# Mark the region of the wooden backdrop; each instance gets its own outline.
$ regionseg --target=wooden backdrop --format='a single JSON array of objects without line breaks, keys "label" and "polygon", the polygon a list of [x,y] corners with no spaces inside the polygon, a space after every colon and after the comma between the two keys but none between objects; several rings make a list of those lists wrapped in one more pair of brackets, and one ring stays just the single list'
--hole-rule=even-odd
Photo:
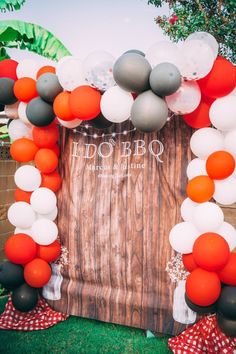
[{"label": "wooden backdrop", "polygon": [[[180,119],[174,118],[159,133],[145,134],[134,132],[113,137],[114,151],[109,158],[103,158],[97,154],[91,160],[80,157],[72,157],[74,142],[78,143],[76,154],[84,155],[85,151],[85,144],[91,143],[97,146],[104,141],[109,142],[110,136],[96,139],[67,130],[63,135],[62,144],[61,171],[63,178],[63,184],[59,196],[59,215],[58,220],[61,242],[69,249],[69,265],[63,269],[62,299],[51,303],[55,309],[75,315],[152,330],[157,332],[175,334],[183,330],[183,326],[174,322],[172,315],[173,292],[175,287],[165,270],[167,262],[173,255],[168,239],[169,230],[180,220],[180,205],[185,197],[186,177],[186,167],[191,158],[189,143],[191,131]],[[127,141],[133,142],[139,139],[145,140],[146,148],[152,140],[159,139],[164,145],[164,152],[160,157],[164,163],[159,162],[148,152],[142,156],[121,157],[122,142]],[[119,167],[113,171],[114,176],[109,176],[110,171],[102,171],[105,176],[101,177],[101,171],[91,171],[92,165]],[[144,168],[119,168],[125,163],[144,164]],[[112,129],[118,133],[130,128],[125,123]],[[90,129],[89,134],[100,133],[97,129]],[[104,145],[104,154],[109,154]]]}]

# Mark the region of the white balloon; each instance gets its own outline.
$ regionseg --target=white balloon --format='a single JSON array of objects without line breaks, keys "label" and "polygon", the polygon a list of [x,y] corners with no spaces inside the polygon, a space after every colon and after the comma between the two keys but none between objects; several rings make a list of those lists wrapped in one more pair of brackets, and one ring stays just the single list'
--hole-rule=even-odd
[{"label": "white balloon", "polygon": [[68,56],[63,58],[57,63],[56,70],[56,74],[61,85],[65,90],[71,91],[73,90],[79,86],[86,84],[83,72],[82,62],[80,59],[73,56]]},{"label": "white balloon", "polygon": [[230,205],[236,202],[236,179],[230,176],[229,178],[222,180],[214,180],[215,187],[215,191],[213,197],[215,201],[223,205]]},{"label": "white balloon", "polygon": [[181,222],[173,227],[171,231],[170,230],[169,239],[170,243],[173,249],[178,252],[184,254],[192,253],[193,245],[195,241],[198,237],[200,234],[199,232],[193,224],[189,222]]},{"label": "white balloon", "polygon": [[184,63],[181,73],[183,77],[189,80],[196,80],[205,77],[209,73],[213,66],[215,58],[213,53],[209,45],[204,42],[200,40],[194,40],[189,40],[184,42],[181,49],[182,51]]},{"label": "white balloon", "polygon": [[132,105],[134,101],[132,94],[125,91],[119,87],[118,86],[114,86],[109,89],[102,95],[101,104],[101,111],[105,118],[110,121],[114,123],[120,123],[128,119],[129,119],[131,111]]},{"label": "white balloon", "polygon": [[69,121],[65,121],[58,118],[56,119],[60,122],[61,126],[72,129],[72,128],[76,128],[77,127],[81,124],[82,120],[78,119],[74,119]]},{"label": "white balloon", "polygon": [[94,51],[87,56],[83,63],[84,74],[86,82],[91,86],[96,88],[102,91],[105,91],[111,87],[115,85],[115,81],[113,77],[113,73],[112,72],[115,59],[111,54],[105,51]]},{"label": "white balloon", "polygon": [[20,102],[20,103],[18,107],[18,115],[19,117],[26,125],[31,126],[32,126],[32,125],[28,119],[26,113],[27,104],[23,102]]},{"label": "white balloon", "polygon": [[37,73],[40,68],[40,64],[35,61],[31,59],[25,59],[21,61],[20,61],[17,67],[16,71],[18,79],[21,78],[25,77],[29,77],[35,79],[36,79]]},{"label": "white balloon", "polygon": [[224,139],[224,150],[225,150],[236,156],[236,129],[231,131],[230,131],[225,134]]},{"label": "white balloon", "polygon": [[190,162],[187,167],[187,176],[190,180],[197,176],[202,175],[207,175],[206,166],[206,160],[201,159],[197,158],[196,158],[191,161]]},{"label": "white balloon", "polygon": [[47,214],[38,214],[37,212],[36,216],[38,220],[39,219],[45,218],[50,220],[53,221],[57,218],[58,210],[58,209],[56,206],[55,208],[51,213]]},{"label": "white balloon", "polygon": [[236,96],[236,86],[229,94],[229,95]]},{"label": "white balloon", "polygon": [[198,84],[194,81],[183,81],[179,89],[173,94],[165,97],[169,109],[178,114],[185,114],[193,112],[198,106],[200,102],[201,98],[201,92]]},{"label": "white balloon", "polygon": [[29,204],[25,202],[16,202],[12,204],[8,210],[8,218],[11,224],[17,227],[21,228],[26,229],[31,227],[36,218],[35,212],[33,210],[30,204]]},{"label": "white balloon", "polygon": [[192,223],[193,217],[193,213],[195,209],[198,204],[198,203],[193,202],[190,198],[186,198],[181,205],[181,215],[184,221],[188,221],[188,222]]},{"label": "white balloon", "polygon": [[231,252],[236,246],[236,231],[234,227],[230,224],[226,222],[225,221],[217,231],[217,233],[223,237],[227,242],[229,246]]},{"label": "white balloon", "polygon": [[223,223],[224,219],[224,215],[223,212],[219,206],[214,203],[210,202],[206,202],[198,205],[196,207],[193,213],[193,223],[197,228],[199,230],[203,233],[208,232],[213,232],[217,230]]},{"label": "white balloon", "polygon": [[201,159],[205,159],[211,154],[216,151],[223,150],[224,144],[224,138],[221,132],[213,128],[203,128],[196,131],[195,131],[190,140],[190,147],[194,155],[195,155]]},{"label": "white balloon", "polygon": [[224,131],[230,131],[236,129],[236,96],[230,95],[228,95],[221,98],[216,99],[211,105],[209,113],[210,119],[213,125],[218,129]]},{"label": "white balloon", "polygon": [[56,207],[57,199],[55,193],[49,189],[44,187],[42,187],[37,189],[32,193],[30,198],[30,202],[34,211],[40,214],[48,214],[52,212],[53,212]]},{"label": "white balloon", "polygon": [[157,65],[164,62],[168,62],[174,64],[180,71],[181,73],[183,66],[183,57],[181,52],[177,45],[171,42],[165,41],[159,41],[151,46],[147,51],[145,57],[149,62],[153,68]]},{"label": "white balloon", "polygon": [[218,54],[219,46],[219,45],[214,36],[207,32],[198,31],[200,32],[195,32],[189,35],[186,39],[186,41],[191,40],[200,40],[205,42],[211,49],[213,53],[214,57],[215,60]]},{"label": "white balloon", "polygon": [[16,227],[14,231],[14,234],[22,233],[28,235],[32,237],[32,232],[31,228],[24,229],[22,228]]},{"label": "white balloon", "polygon": [[30,165],[25,165],[18,168],[15,173],[14,178],[17,187],[25,191],[33,191],[40,187],[41,181],[41,176],[40,171],[36,168]]},{"label": "white balloon", "polygon": [[15,119],[19,118],[18,113],[18,108],[20,103],[18,100],[16,103],[9,105],[5,105],[4,109],[5,113],[6,116],[10,119]]},{"label": "white balloon", "polygon": [[35,221],[32,226],[32,237],[35,242],[40,245],[49,245],[54,242],[57,238],[58,234],[58,229],[55,223],[49,219],[43,218]]},{"label": "white balloon", "polygon": [[31,140],[32,136],[32,129],[21,120],[20,119],[16,119],[11,121],[8,127],[8,133],[11,140],[13,141],[23,137],[30,138]]}]

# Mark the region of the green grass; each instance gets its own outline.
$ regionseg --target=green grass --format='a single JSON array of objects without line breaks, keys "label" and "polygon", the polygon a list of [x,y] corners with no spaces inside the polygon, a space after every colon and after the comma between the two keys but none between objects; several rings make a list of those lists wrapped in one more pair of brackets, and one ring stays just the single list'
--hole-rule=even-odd
[{"label": "green grass", "polygon": [[[56,353],[61,354],[74,354],[78,353],[91,354],[103,354],[107,353],[111,354],[120,353],[151,354],[156,353],[160,354],[171,353],[167,346],[168,337],[159,338],[146,338],[144,331],[137,329],[85,319],[73,316],[71,316],[68,320],[46,330],[29,332],[8,331],[4,330],[0,330],[0,353],[25,354],[52,354]],[[0,300],[0,312],[2,313],[6,302],[6,298]]]}]

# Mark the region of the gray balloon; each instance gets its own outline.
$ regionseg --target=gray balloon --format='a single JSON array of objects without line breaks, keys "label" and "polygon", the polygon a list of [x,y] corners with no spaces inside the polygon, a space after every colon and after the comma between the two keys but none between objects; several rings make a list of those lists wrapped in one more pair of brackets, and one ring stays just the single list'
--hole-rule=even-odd
[{"label": "gray balloon", "polygon": [[133,53],[128,53],[122,55],[115,63],[113,69],[113,75],[116,82],[121,88],[130,92],[137,92],[139,93],[149,89],[150,87],[149,82],[149,78],[151,70],[151,67],[149,63],[144,57],[139,54]]},{"label": "gray balloon", "polygon": [[160,96],[165,96],[170,95],[177,91],[181,84],[181,76],[180,72],[176,66],[170,63],[161,63],[154,67],[150,75],[150,85],[153,92]]},{"label": "gray balloon", "polygon": [[13,104],[17,102],[17,99],[14,94],[13,89],[15,81],[13,79],[9,78],[0,78],[0,103],[4,105],[9,105]]},{"label": "gray balloon", "polygon": [[59,93],[63,91],[63,89],[59,82],[59,81],[56,74],[52,73],[46,73],[42,75],[41,75],[37,81],[36,86],[39,96],[44,100],[48,102],[53,102],[55,98]]},{"label": "gray balloon", "polygon": [[48,125],[54,120],[55,116],[52,106],[52,105],[46,102],[40,98],[38,97],[37,97],[33,99],[27,104],[26,111],[26,115],[30,122],[34,125],[39,127]]},{"label": "gray balloon", "polygon": [[150,132],[159,131],[165,124],[167,120],[168,114],[168,108],[166,102],[161,98],[156,95],[150,90],[139,95],[134,102],[131,111],[131,119],[134,126],[139,130],[143,132]]},{"label": "gray balloon", "polygon": [[140,55],[144,57],[145,57],[145,53],[139,50],[135,49],[130,49],[132,50],[129,50],[122,54],[133,53],[135,53]]}]

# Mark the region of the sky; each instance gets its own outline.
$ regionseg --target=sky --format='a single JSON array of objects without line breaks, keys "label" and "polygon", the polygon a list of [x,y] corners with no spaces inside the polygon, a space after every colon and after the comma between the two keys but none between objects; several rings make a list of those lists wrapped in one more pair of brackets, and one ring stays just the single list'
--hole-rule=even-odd
[{"label": "sky", "polygon": [[[167,39],[154,21],[155,17],[164,13],[168,15],[168,8],[158,9],[151,5],[147,5],[148,0],[77,0],[26,0],[25,4],[20,11],[1,13],[0,20],[16,19],[38,24],[52,32],[55,36],[59,38],[72,54],[83,59],[90,53],[96,50],[104,50],[111,53],[116,57],[120,56],[124,51],[131,49],[139,49],[145,52],[154,43],[160,40]],[[36,58],[42,63],[47,62],[38,56],[19,50],[12,49],[8,51],[13,59],[19,60],[25,58]]]}]

